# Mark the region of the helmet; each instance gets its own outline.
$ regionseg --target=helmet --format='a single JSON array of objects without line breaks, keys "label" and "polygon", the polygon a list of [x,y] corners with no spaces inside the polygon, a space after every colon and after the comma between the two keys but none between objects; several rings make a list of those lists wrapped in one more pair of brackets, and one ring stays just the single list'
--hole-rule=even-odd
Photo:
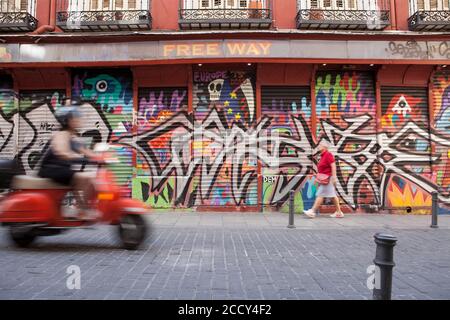
[{"label": "helmet", "polygon": [[72,106],[68,106],[66,107],[62,107],[57,110],[55,114],[55,115],[57,119],[61,124],[62,125],[62,129],[67,129],[69,124],[69,120],[75,118],[79,118],[81,117],[81,113],[78,109],[77,107]]}]

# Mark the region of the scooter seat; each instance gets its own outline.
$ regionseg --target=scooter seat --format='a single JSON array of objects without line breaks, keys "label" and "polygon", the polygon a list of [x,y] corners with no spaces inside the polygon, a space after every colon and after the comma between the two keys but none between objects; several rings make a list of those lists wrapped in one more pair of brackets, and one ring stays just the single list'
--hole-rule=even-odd
[{"label": "scooter seat", "polygon": [[59,184],[49,179],[32,176],[24,175],[18,175],[13,178],[12,183],[12,189],[32,190],[41,189],[70,189],[72,187]]}]

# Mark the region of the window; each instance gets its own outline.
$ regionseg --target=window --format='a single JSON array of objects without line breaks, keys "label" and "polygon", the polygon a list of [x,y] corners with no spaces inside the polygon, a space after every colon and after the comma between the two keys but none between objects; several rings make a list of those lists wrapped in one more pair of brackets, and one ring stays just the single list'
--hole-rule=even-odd
[{"label": "window", "polygon": [[248,6],[247,0],[240,0],[239,3],[240,8],[247,8]]},{"label": "window", "polygon": [[204,8],[208,8],[209,6],[209,0],[201,0],[201,7]]}]

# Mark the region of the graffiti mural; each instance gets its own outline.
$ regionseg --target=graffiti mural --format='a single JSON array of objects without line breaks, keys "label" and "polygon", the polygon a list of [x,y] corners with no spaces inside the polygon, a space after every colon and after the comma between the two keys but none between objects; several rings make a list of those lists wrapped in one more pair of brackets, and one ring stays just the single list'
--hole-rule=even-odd
[{"label": "graffiti mural", "polygon": [[193,137],[193,158],[201,163],[200,170],[195,176],[193,193],[196,197],[196,204],[216,206],[224,206],[243,205],[252,206],[256,205],[258,199],[256,178],[257,170],[257,161],[247,155],[255,151],[245,149],[240,151],[249,153],[235,153],[231,156],[234,146],[245,143],[249,149],[254,147],[249,142],[242,141],[250,137],[253,133],[248,130],[256,121],[255,86],[255,80],[253,72],[237,71],[195,71],[193,82],[194,86],[193,113],[196,131]]},{"label": "graffiti mural", "polygon": [[0,76],[0,159],[12,159],[14,156],[14,142],[13,138],[14,130],[14,124],[13,117],[16,112],[15,102],[12,78],[9,76]]},{"label": "graffiti mural", "polygon": [[[437,133],[443,136],[448,140],[450,140],[450,71],[440,72],[435,74],[432,83],[434,126]],[[450,148],[447,146],[435,145],[435,154],[440,157],[438,163],[433,163],[433,168],[434,180],[439,187],[441,193],[447,200],[450,196]],[[443,207],[442,211],[450,213],[448,206],[445,210]]]},{"label": "graffiti mural", "polygon": [[[330,151],[335,154],[338,178],[337,190],[342,199],[354,209],[361,206],[366,210],[372,210],[379,205],[379,190],[377,180],[377,157],[378,149],[376,133],[376,106],[375,91],[372,74],[363,72],[319,72],[316,77],[316,110],[318,121],[317,132],[318,140],[325,139],[331,143]],[[317,155],[314,159],[317,164]]]},{"label": "graffiti mural", "polygon": [[[296,147],[292,144],[280,144],[277,162],[289,158],[298,159],[298,163],[276,167],[274,163],[262,166],[262,201],[264,206],[275,210],[288,211],[288,197],[291,190],[295,191],[294,203],[296,212],[300,212],[311,207],[314,200],[315,186],[311,181],[313,170],[311,143],[312,137],[309,130],[303,137],[299,135],[296,126],[299,116],[301,116],[301,125],[311,128],[311,112],[310,87],[262,87],[262,115],[270,117],[271,121],[267,128],[267,136],[277,135],[282,139],[286,137],[300,141],[301,148]],[[304,166],[299,166],[300,162]]]},{"label": "graffiti mural", "polygon": [[[433,80],[433,128],[429,126],[428,91],[424,88],[381,87],[381,117],[377,125],[373,76],[364,72],[321,72],[317,74],[315,91],[316,115],[312,114],[310,87],[261,87],[261,108],[256,107],[255,74],[247,71],[193,71],[193,109],[188,108],[188,90],[184,87],[139,88],[137,110],[133,112],[132,75],[127,69],[81,69],[73,71],[72,98],[86,117],[79,134],[91,145],[97,142],[114,142],[122,147],[117,148],[121,164],[112,168],[129,195],[143,200],[152,208],[193,208],[201,206],[224,206],[255,209],[258,205],[286,212],[290,190],[295,190],[296,213],[309,208],[314,200],[316,189],[313,177],[318,160],[317,145],[323,140],[329,141],[331,151],[335,154],[338,168],[337,190],[342,203],[352,210],[374,211],[378,208],[425,208],[430,206],[430,194],[437,190],[443,207],[450,206],[450,126],[450,74],[439,72]],[[31,173],[35,171],[53,131],[59,128],[54,112],[65,103],[65,93],[61,90],[21,92],[17,101],[11,83],[2,78],[0,90],[0,158],[18,157],[24,172]],[[20,130],[15,140],[14,123],[18,123]],[[412,213],[429,213],[428,209],[417,209]]]},{"label": "graffiti mural", "polygon": [[[182,173],[182,165],[190,162],[190,152],[191,142],[177,139],[187,134],[186,128],[169,127],[167,131],[159,135],[151,136],[139,142],[139,148],[152,160],[148,161],[138,152],[135,169],[135,177],[133,181],[133,197],[142,199],[153,208],[185,207],[189,205],[176,193],[177,185],[187,178]],[[149,132],[161,126],[174,116],[182,112],[187,112],[188,98],[187,88],[141,88],[139,92],[139,104],[137,120],[137,131],[139,135]],[[173,158],[178,156],[181,151],[182,156],[179,162],[179,167],[164,177],[161,176]],[[187,118],[182,125],[189,126],[189,122]],[[173,154],[173,150],[179,151],[177,155]]]},{"label": "graffiti mural", "polygon": [[[124,69],[77,69],[72,71],[72,101],[79,105],[86,119],[90,119],[93,123],[86,123],[86,131],[83,136],[89,137],[94,142],[105,141],[109,141],[113,142],[121,136],[132,132],[133,120],[133,102],[132,75],[130,70]],[[126,186],[128,191],[126,193],[131,194],[132,177],[133,171],[132,166],[133,152],[131,149],[123,147],[116,150],[121,163],[117,165],[112,166],[112,170],[118,179],[119,183]]]},{"label": "graffiti mural", "polygon": [[[405,126],[409,122],[414,121],[414,123],[425,131],[429,130],[429,124],[428,101],[427,96],[428,92],[427,88],[381,87],[381,93],[382,107],[381,130],[386,133],[394,134]],[[384,200],[383,205],[388,208],[406,208],[409,213],[413,208],[415,213],[429,213],[428,209],[431,205],[431,194],[424,190],[421,184],[415,184],[400,175],[391,174],[386,180],[385,185],[382,190]],[[403,160],[406,161],[412,160],[413,155],[422,154],[424,160],[420,162],[410,162],[409,170],[424,179],[431,180],[431,150],[428,135],[425,140],[418,135],[411,134],[404,141],[402,147],[406,153]],[[391,138],[380,141],[383,146],[387,147],[393,142]],[[396,158],[403,155],[395,154]],[[385,157],[384,153],[380,157]]]}]

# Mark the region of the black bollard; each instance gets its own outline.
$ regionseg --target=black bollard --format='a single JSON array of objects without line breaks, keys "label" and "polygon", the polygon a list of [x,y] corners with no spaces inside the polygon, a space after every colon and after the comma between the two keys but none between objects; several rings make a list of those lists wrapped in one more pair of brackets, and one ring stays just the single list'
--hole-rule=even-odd
[{"label": "black bollard", "polygon": [[295,228],[294,221],[294,192],[292,189],[289,194],[289,223],[287,227],[290,228]]},{"label": "black bollard", "polygon": [[433,192],[432,195],[432,222],[430,227],[433,228],[438,228],[438,209],[439,211],[438,202],[438,194],[437,192]]},{"label": "black bollard", "polygon": [[395,264],[393,260],[393,247],[396,245],[397,239],[396,237],[388,234],[378,233],[374,235],[376,246],[376,255],[373,261],[376,267],[376,272],[380,273],[375,275],[378,280],[373,290],[373,300],[391,300],[392,282],[392,274],[393,268]]}]

